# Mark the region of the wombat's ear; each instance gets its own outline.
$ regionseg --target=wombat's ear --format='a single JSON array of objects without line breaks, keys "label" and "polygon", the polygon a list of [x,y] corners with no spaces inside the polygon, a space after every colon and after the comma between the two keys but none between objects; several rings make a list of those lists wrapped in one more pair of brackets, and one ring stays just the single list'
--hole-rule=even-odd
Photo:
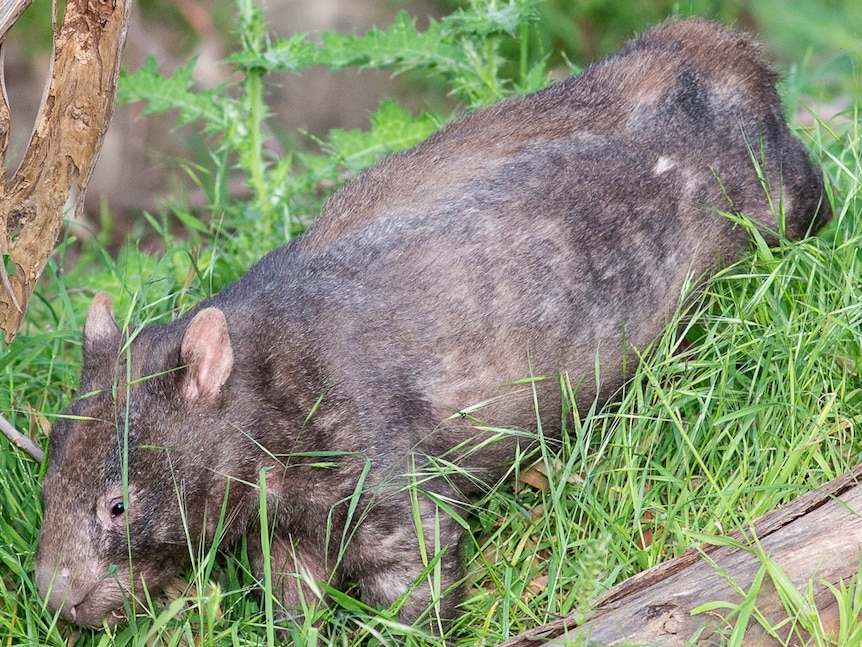
[{"label": "wombat's ear", "polygon": [[85,321],[83,336],[83,345],[85,358],[106,349],[113,349],[115,353],[120,341],[120,331],[115,319],[112,301],[109,295],[104,292],[99,292],[93,299],[89,307]]},{"label": "wombat's ear", "polygon": [[100,292],[93,299],[89,307],[85,321],[83,333],[83,361],[80,388],[82,394],[98,388],[108,388],[114,376],[116,363],[120,347],[121,335],[120,330],[115,319],[113,305],[108,293]]},{"label": "wombat's ear", "polygon": [[210,307],[202,310],[193,317],[184,334],[181,347],[181,361],[187,368],[181,388],[182,395],[189,400],[209,399],[216,396],[230,374],[233,366],[233,353],[228,331],[227,320],[219,308]]}]

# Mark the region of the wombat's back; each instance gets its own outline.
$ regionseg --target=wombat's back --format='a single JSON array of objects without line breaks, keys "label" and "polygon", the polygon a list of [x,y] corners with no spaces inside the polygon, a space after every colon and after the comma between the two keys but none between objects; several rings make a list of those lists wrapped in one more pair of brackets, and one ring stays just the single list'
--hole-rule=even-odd
[{"label": "wombat's back", "polygon": [[[321,249],[349,230],[388,217],[410,218],[422,213],[422,206],[462,201],[476,183],[497,173],[501,164],[511,164],[513,154],[554,144],[589,149],[602,148],[606,189],[638,191],[628,177],[614,177],[617,156],[626,156],[628,148],[648,154],[657,168],[701,176],[708,165],[731,190],[724,203],[706,202],[711,207],[744,213],[774,228],[774,218],[757,178],[752,182],[754,160],[766,159],[765,177],[773,193],[772,204],[784,206],[787,238],[797,239],[830,219],[819,172],[787,127],[775,87],[776,75],[763,56],[759,45],[742,33],[703,19],[670,20],[627,44],[621,51],[585,69],[583,73],[536,93],[502,102],[453,122],[416,147],[390,156],[339,191],[326,205],[313,231],[304,241],[308,248]],[[808,217],[819,211],[816,223]]]},{"label": "wombat's back", "polygon": [[[689,276],[701,277],[719,262],[732,262],[748,248],[748,234],[720,212],[742,213],[758,222],[769,240],[781,229],[790,238],[800,237],[829,219],[820,174],[784,121],[773,74],[756,45],[738,32],[697,19],[667,23],[628,44],[620,53],[549,89],[479,110],[446,127],[415,148],[391,156],[343,188],[326,206],[319,221],[289,252],[293,261],[315,269],[304,273],[315,280],[304,289],[321,291],[317,323],[332,353],[328,367],[350,391],[388,394],[394,375],[408,392],[421,395],[426,424],[509,390],[500,386],[533,375],[550,376],[565,369],[580,386],[578,404],[611,396],[624,381],[623,368],[661,332]],[[528,427],[535,421],[528,388],[520,387],[521,396],[482,410],[487,422]],[[368,407],[390,412],[400,405],[381,406],[377,395]],[[597,358],[602,376],[594,377]]]}]

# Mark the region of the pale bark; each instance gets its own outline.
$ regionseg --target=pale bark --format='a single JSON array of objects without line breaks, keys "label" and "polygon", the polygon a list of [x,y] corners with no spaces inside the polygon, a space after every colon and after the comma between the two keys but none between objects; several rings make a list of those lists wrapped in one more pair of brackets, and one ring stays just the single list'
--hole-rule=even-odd
[{"label": "pale bark", "polygon": [[[706,545],[644,572],[611,589],[596,601],[585,624],[577,627],[572,618],[564,618],[522,634],[502,644],[506,647],[536,647],[543,644],[580,644],[594,646],[627,645],[669,646],[721,644],[718,636],[736,623],[727,607],[693,615],[692,610],[705,604],[720,602],[739,605],[743,599],[741,592],[751,591],[755,576],[767,560],[779,568],[804,598],[809,588],[826,635],[837,636],[840,618],[836,598],[827,585],[839,587],[858,575],[862,553],[862,492],[859,482],[861,466],[758,519],[748,531],[731,536],[743,545]],[[792,624],[769,574],[765,575],[755,603],[765,622],[749,621],[743,641],[745,645],[775,646],[804,644],[804,631],[801,639],[791,637]],[[780,640],[768,633],[762,624],[778,628]]]}]

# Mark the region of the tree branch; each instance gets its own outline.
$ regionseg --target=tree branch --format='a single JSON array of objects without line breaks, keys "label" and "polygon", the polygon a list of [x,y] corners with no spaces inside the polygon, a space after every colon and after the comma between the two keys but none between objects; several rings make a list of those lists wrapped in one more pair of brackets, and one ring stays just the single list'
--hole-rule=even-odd
[{"label": "tree branch", "polygon": [[[113,111],[122,49],[128,25],[129,0],[67,0],[62,27],[55,29],[54,52],[50,80],[30,142],[20,167],[11,180],[0,187],[0,293],[0,327],[5,331],[7,343],[11,341],[19,327],[36,284],[52,252],[62,226],[64,211],[71,195],[77,212],[83,208],[85,191]],[[0,0],[0,29],[23,9],[30,0]],[[0,101],[0,152],[5,149],[9,128],[9,113],[4,101]],[[7,174],[3,160],[3,179]]]},{"label": "tree branch", "polygon": [[0,431],[17,447],[38,463],[42,462],[44,458],[44,453],[39,446],[28,437],[18,432],[4,416],[0,415]]},{"label": "tree branch", "polygon": [[32,0],[0,0],[0,41],[4,37],[7,32],[23,12],[32,2]]}]

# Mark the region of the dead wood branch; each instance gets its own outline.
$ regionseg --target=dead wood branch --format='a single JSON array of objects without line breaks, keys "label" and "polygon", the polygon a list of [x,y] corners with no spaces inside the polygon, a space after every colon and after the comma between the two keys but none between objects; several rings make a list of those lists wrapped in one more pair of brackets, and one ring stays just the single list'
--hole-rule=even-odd
[{"label": "dead wood branch", "polygon": [[[689,551],[677,558],[646,571],[614,587],[597,600],[586,623],[577,627],[571,618],[564,618],[516,637],[504,643],[501,647],[535,647],[542,644],[636,645],[661,646],[715,644],[716,633],[726,628],[728,611],[692,615],[692,609],[710,602],[741,603],[743,599],[731,582],[744,591],[749,591],[765,556],[784,571],[798,591],[804,592],[811,583],[813,596],[823,627],[835,636],[840,618],[837,602],[829,587],[845,583],[859,572],[862,541],[862,487],[858,484],[862,471],[861,466],[761,518],[753,524],[753,531],[731,535],[745,546],[715,545]],[[774,585],[767,575],[755,603],[771,627],[780,627],[785,640],[792,626]],[[769,646],[787,644],[768,635],[761,625],[752,620],[745,633],[744,644]]]},{"label": "dead wood branch", "polygon": [[[11,180],[6,182],[5,154],[9,130],[9,112],[4,96],[0,105],[0,164],[3,168],[0,199],[0,251],[4,262],[0,264],[0,327],[5,331],[7,343],[11,341],[19,327],[36,284],[54,247],[63,223],[64,208],[71,201],[77,211],[82,209],[85,191],[113,110],[122,48],[128,24],[129,0],[70,0],[66,3],[62,26],[54,33],[54,53],[50,78],[31,139],[20,167]],[[16,3],[6,0],[0,7],[0,20],[7,20],[24,9]]]},{"label": "dead wood branch", "polygon": [[4,416],[0,415],[0,431],[17,447],[23,451],[35,461],[40,464],[44,458],[44,453],[41,448],[28,437],[18,431],[14,427]]},{"label": "dead wood branch", "polygon": [[0,40],[3,39],[8,31],[22,13],[32,2],[32,0],[0,0]]}]

